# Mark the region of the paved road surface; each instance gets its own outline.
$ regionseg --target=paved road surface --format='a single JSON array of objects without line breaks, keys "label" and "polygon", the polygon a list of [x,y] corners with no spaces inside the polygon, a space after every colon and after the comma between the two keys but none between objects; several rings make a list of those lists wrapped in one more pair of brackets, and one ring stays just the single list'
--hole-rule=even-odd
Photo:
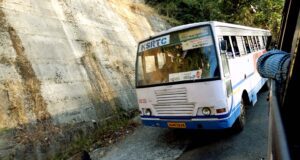
[{"label": "paved road surface", "polygon": [[95,160],[154,160],[152,159],[161,160],[197,160],[201,159],[208,160],[216,160],[214,159],[223,160],[258,160],[267,158],[267,147],[268,111],[267,92],[261,92],[258,97],[258,101],[255,106],[248,109],[247,112],[247,121],[246,127],[242,133],[232,133],[227,130],[217,131],[202,131],[180,130],[175,130],[147,127],[140,127],[131,135],[124,140],[114,145],[109,148],[96,150],[90,156]]}]

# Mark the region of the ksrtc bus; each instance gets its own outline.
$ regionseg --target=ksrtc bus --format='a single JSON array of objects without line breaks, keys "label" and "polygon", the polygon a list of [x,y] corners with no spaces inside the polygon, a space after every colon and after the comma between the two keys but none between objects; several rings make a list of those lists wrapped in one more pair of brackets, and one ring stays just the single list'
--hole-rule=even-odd
[{"label": "ksrtc bus", "polygon": [[142,41],[138,45],[136,64],[136,90],[139,107],[143,124],[147,126],[170,128],[207,129],[220,129],[233,127],[242,130],[245,123],[245,106],[254,104],[257,100],[257,93],[265,83],[267,79],[261,78],[256,69],[256,64],[257,58],[266,52],[266,47],[268,39],[271,35],[269,31],[261,29],[238,25],[213,21],[209,21],[184,25],[172,28]]}]

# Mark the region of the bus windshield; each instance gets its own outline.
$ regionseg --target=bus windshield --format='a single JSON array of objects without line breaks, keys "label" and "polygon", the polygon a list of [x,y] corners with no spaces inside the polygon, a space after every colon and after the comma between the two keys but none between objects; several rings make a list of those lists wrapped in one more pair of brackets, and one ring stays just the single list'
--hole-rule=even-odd
[{"label": "bus windshield", "polygon": [[191,81],[202,79],[211,79],[220,77],[220,75],[214,43],[212,36],[211,31],[209,26],[204,26],[187,30],[176,32],[149,40],[143,42],[139,44],[137,63],[137,86],[142,86],[159,84],[183,81]]}]

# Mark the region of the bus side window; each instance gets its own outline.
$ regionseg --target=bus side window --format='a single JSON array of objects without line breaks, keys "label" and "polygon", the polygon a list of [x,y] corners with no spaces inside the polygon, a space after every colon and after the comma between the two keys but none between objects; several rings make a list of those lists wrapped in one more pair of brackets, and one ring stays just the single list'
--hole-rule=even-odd
[{"label": "bus side window", "polygon": [[243,39],[245,43],[245,46],[247,53],[251,53],[251,51],[249,43],[247,36],[243,36]]},{"label": "bus side window", "polygon": [[236,39],[239,51],[240,55],[241,56],[245,54],[246,54],[246,50],[244,45],[244,41],[242,37],[240,36],[236,36]]},{"label": "bus side window", "polygon": [[261,43],[262,49],[265,49],[266,43],[265,45],[264,37],[263,36],[259,36],[260,41]]},{"label": "bus side window", "polygon": [[262,49],[261,46],[260,41],[258,37],[259,36],[255,36],[255,37],[259,51],[260,50]]},{"label": "bus side window", "polygon": [[232,45],[234,50],[235,56],[240,56],[240,53],[238,45],[237,40],[235,36],[231,36],[230,39],[231,37]]},{"label": "bus side window", "polygon": [[264,45],[266,48],[266,44],[265,37],[263,36],[261,37]]},{"label": "bus side window", "polygon": [[234,57],[233,53],[234,55],[232,48],[231,42],[229,36],[223,36],[223,38],[227,43],[227,51],[226,52],[228,53],[226,53],[228,57],[229,58],[233,58]]},{"label": "bus side window", "polygon": [[248,36],[248,38],[250,43],[251,49],[252,47],[252,52],[255,52],[256,50],[255,43],[254,45],[253,37],[252,36]]},{"label": "bus side window", "polygon": [[250,53],[255,51],[255,50],[252,40],[251,36],[247,36],[248,41],[250,48]]},{"label": "bus side window", "polygon": [[255,36],[252,36],[253,42],[254,43],[255,51],[258,51],[259,50],[257,42]]},{"label": "bus side window", "polygon": [[256,40],[255,42],[254,36],[249,36],[251,42],[253,46],[252,49],[253,47],[253,51],[257,51],[257,47]]}]

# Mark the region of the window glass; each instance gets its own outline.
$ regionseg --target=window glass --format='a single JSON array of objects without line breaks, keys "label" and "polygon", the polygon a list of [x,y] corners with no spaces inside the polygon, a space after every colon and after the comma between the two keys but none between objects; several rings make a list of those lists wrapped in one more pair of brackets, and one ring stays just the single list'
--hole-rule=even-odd
[{"label": "window glass", "polygon": [[259,51],[261,48],[261,46],[260,41],[258,37],[259,36],[255,36],[255,37]]},{"label": "window glass", "polygon": [[156,70],[155,61],[155,57],[152,55],[147,56],[145,57],[145,61],[147,61],[146,66],[146,73],[148,73],[152,72]]},{"label": "window glass", "polygon": [[240,36],[236,36],[236,39],[239,50],[240,55],[242,55],[246,54],[246,50],[244,45],[243,38]]},{"label": "window glass", "polygon": [[217,55],[211,31],[209,27],[205,26],[206,27],[195,28],[173,33],[145,41],[139,44],[139,51],[137,60],[137,86],[141,86],[174,82],[203,79],[211,79],[220,77],[220,74],[218,66]]},{"label": "window glass", "polygon": [[142,63],[144,60],[143,61],[142,56],[139,56],[138,58],[138,62],[142,62],[140,63],[138,63],[138,67],[137,68],[143,71],[139,72],[140,73],[136,75],[138,76],[137,79],[142,79],[142,78],[144,75],[145,69],[142,65]]},{"label": "window glass", "polygon": [[166,59],[163,53],[161,52],[159,53],[158,53],[157,57],[158,65],[159,69],[162,69],[163,65],[166,63]]},{"label": "window glass", "polygon": [[223,38],[227,43],[227,49],[226,53],[229,58],[230,58],[234,57],[232,47],[230,41],[229,36],[223,36]]},{"label": "window glass", "polygon": [[234,52],[236,56],[240,56],[240,53],[238,45],[237,40],[235,36],[231,36],[231,39]]},{"label": "window glass", "polygon": [[230,79],[226,81],[226,85],[227,95],[228,98],[232,93],[232,87],[231,80]]},{"label": "window glass", "polygon": [[230,74],[229,70],[228,59],[227,59],[225,54],[221,54],[222,66],[224,74],[224,77],[228,77]]},{"label": "window glass", "polygon": [[265,36],[263,36],[263,40],[265,45],[266,48],[267,46],[267,37]]},{"label": "window glass", "polygon": [[251,53],[251,50],[249,42],[247,36],[243,36],[243,41],[244,39],[245,46],[247,53]]},{"label": "window glass", "polygon": [[265,49],[265,42],[263,38],[263,36],[259,36],[260,41],[261,43],[262,49]]},{"label": "window glass", "polygon": [[255,50],[253,42],[251,36],[247,36],[247,37],[249,44],[251,53],[252,52],[256,51]]},{"label": "window glass", "polygon": [[256,41],[254,36],[250,36],[250,39],[253,45],[253,50],[256,51],[258,50]]}]

